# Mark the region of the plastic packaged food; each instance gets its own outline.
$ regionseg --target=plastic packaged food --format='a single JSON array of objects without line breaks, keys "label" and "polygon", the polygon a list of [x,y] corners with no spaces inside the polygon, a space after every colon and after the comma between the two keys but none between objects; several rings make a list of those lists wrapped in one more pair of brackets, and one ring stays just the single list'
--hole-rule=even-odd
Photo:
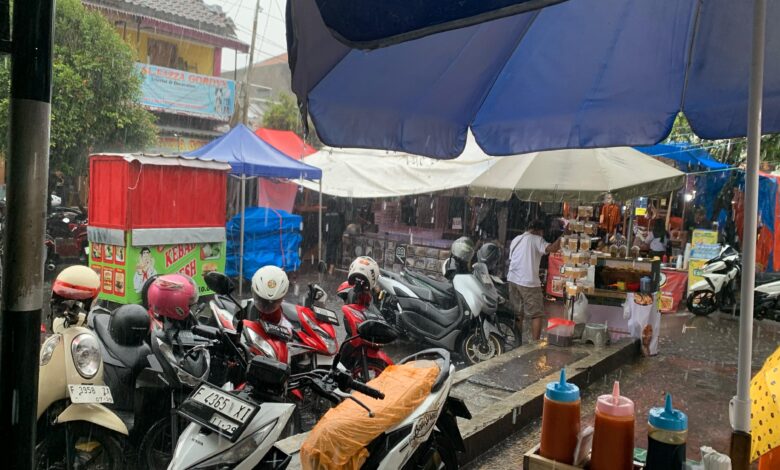
[{"label": "plastic packaged food", "polygon": [[593,206],[578,206],[578,212],[577,210],[578,217],[583,218],[589,218],[593,217],[594,210]]},{"label": "plastic packaged food", "polygon": [[572,251],[572,252],[576,252],[579,248],[579,238],[575,237],[568,237],[567,239],[567,243],[568,249]]}]

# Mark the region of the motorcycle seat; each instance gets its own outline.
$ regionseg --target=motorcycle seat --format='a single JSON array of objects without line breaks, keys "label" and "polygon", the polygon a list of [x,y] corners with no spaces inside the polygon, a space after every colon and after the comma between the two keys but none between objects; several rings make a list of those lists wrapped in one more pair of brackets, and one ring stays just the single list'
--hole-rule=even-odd
[{"label": "motorcycle seat", "polygon": [[151,348],[144,342],[137,346],[126,346],[116,343],[111,336],[109,329],[110,315],[106,314],[92,314],[91,320],[95,332],[100,340],[103,352],[107,356],[117,361],[127,368],[138,371],[146,367],[148,355],[152,354]]},{"label": "motorcycle seat", "polygon": [[433,304],[421,301],[417,299],[409,298],[399,298],[398,301],[404,311],[411,311],[420,315],[432,321],[445,328],[451,326],[459,320],[461,314],[457,305],[451,309],[443,310],[436,308]]},{"label": "motorcycle seat", "polygon": [[[410,291],[415,295],[421,299],[428,302],[434,302],[434,297],[432,291],[423,287],[412,285],[408,283],[404,283],[403,286]],[[407,293],[400,289],[396,289],[394,294],[398,297],[402,297],[413,298]]]},{"label": "motorcycle seat", "polygon": [[369,407],[375,415],[371,418],[366,411],[351,400],[346,400],[328,411],[309,434],[300,451],[301,462],[305,468],[331,469],[360,468],[369,456],[367,448],[374,440],[403,423],[430,396],[433,385],[440,374],[439,366],[433,361],[423,360],[408,363],[388,366],[378,377],[370,381],[368,385],[383,392],[386,397],[381,401],[356,393],[355,397]]},{"label": "motorcycle seat", "polygon": [[440,292],[449,296],[452,295],[454,296],[454,289],[452,283],[448,281],[440,281],[432,278],[423,274],[408,270],[404,272],[405,275],[425,284]]},{"label": "motorcycle seat", "polygon": [[291,323],[293,328],[296,330],[302,329],[301,328],[296,305],[292,303],[286,301],[282,303],[282,312],[284,317]]}]

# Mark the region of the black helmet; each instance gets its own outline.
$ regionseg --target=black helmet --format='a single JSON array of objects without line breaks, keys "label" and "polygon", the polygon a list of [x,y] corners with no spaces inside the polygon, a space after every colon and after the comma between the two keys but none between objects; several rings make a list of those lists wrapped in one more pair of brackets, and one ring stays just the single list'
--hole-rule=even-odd
[{"label": "black helmet", "polygon": [[469,237],[460,237],[454,241],[451,247],[451,256],[462,263],[469,263],[474,256],[475,248],[474,242]]},{"label": "black helmet", "polygon": [[485,264],[489,272],[493,272],[501,256],[501,249],[494,243],[490,242],[482,245],[477,254],[477,258],[478,262]]},{"label": "black helmet", "polygon": [[109,322],[109,331],[112,339],[117,343],[124,346],[137,346],[141,344],[148,333],[150,328],[150,317],[146,310],[140,305],[130,304],[132,305],[123,305],[112,312]]}]

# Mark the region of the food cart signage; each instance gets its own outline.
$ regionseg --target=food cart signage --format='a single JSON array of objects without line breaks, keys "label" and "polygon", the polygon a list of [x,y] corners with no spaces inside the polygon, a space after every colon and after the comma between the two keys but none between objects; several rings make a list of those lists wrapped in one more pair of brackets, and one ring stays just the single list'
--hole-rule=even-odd
[{"label": "food cart signage", "polygon": [[406,246],[402,245],[398,245],[395,250],[395,258],[397,262],[405,266],[407,254],[406,251]]}]

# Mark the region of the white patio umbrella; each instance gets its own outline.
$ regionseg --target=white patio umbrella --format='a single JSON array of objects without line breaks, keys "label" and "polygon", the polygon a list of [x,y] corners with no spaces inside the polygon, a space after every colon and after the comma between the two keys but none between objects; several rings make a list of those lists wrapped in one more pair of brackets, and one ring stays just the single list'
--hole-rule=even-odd
[{"label": "white patio umbrella", "polygon": [[523,200],[543,202],[556,202],[569,201],[592,202],[600,200],[606,193],[610,193],[617,199],[625,200],[644,195],[666,194],[684,185],[685,174],[649,156],[629,147],[592,149],[571,149],[539,152],[500,158],[469,185],[469,193],[474,196],[502,199],[509,199],[513,193]]}]

